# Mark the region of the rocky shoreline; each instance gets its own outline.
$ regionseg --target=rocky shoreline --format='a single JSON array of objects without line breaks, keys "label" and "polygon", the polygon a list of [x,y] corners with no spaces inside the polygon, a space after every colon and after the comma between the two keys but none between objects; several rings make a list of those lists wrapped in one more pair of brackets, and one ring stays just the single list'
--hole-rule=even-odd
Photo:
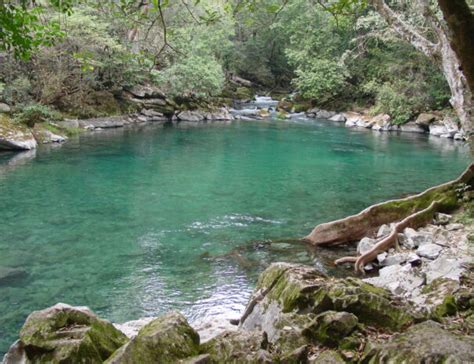
[{"label": "rocky shoreline", "polygon": [[[367,272],[379,269],[377,274],[367,278],[334,278],[325,276],[314,267],[275,262],[260,275],[256,288],[240,319],[229,322],[211,322],[192,327],[179,312],[171,312],[157,318],[143,319],[115,326],[99,318],[87,308],[61,304],[30,314],[20,332],[19,339],[4,357],[4,364],[33,362],[142,363],[154,362],[171,363],[388,363],[396,362],[413,363],[474,362],[474,304],[473,241],[472,206],[469,202],[455,215],[437,214],[432,223],[416,230],[408,228],[399,237],[400,249],[381,254],[371,266],[366,266]],[[358,250],[363,251],[390,230],[390,226],[381,226],[375,237],[366,237],[359,242]]]},{"label": "rocky shoreline", "polygon": [[310,108],[305,111],[295,112],[295,108],[282,101],[273,100],[269,97],[256,97],[256,102],[240,103],[240,106],[251,105],[251,108],[234,109],[224,105],[218,107],[210,104],[202,105],[191,100],[178,100],[180,104],[166,97],[159,89],[148,86],[141,86],[128,90],[125,94],[123,102],[132,104],[134,109],[140,110],[129,114],[85,119],[69,119],[48,123],[47,125],[37,124],[31,129],[9,120],[4,114],[0,114],[0,150],[30,150],[36,148],[38,144],[62,143],[68,140],[67,133],[87,130],[91,131],[112,128],[118,128],[141,123],[153,123],[161,125],[175,125],[181,123],[203,123],[219,121],[228,122],[235,120],[260,120],[272,117],[283,119],[290,119],[303,117],[322,120],[337,123],[344,123],[345,127],[367,129],[383,132],[400,132],[424,134],[437,137],[462,141],[468,139],[453,117],[436,113],[421,113],[416,120],[400,125],[393,124],[388,114],[371,115],[366,111],[357,112],[351,111],[339,113],[317,108]]}]

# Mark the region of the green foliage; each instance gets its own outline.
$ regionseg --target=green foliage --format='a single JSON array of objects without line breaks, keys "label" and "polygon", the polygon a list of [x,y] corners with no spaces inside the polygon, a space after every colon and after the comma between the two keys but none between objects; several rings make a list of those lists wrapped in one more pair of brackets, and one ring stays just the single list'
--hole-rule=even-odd
[{"label": "green foliage", "polygon": [[168,91],[171,95],[194,95],[200,97],[215,96],[219,95],[224,84],[224,74],[221,66],[214,58],[206,56],[190,56],[176,62],[176,63],[160,72],[154,72],[152,75],[154,81]]},{"label": "green foliage", "polygon": [[30,80],[24,76],[20,76],[14,79],[9,83],[5,85],[2,92],[3,98],[7,103],[12,105],[19,104],[24,104],[32,101],[31,90],[32,86]]},{"label": "green foliage", "polygon": [[[31,56],[31,51],[40,46],[50,46],[65,34],[60,29],[59,21],[54,20],[44,23],[41,18],[45,10],[45,5],[39,5],[34,2],[24,0],[17,2],[0,2],[0,50],[12,51],[16,57],[27,59]],[[72,1],[61,1],[53,0],[50,4],[61,12],[70,13],[72,4]]]},{"label": "green foliage", "polygon": [[335,61],[326,59],[315,59],[310,67],[304,69],[300,68],[295,71],[297,76],[293,83],[302,96],[309,99],[315,99],[319,102],[323,103],[340,93],[345,81],[345,71],[343,67]]},{"label": "green foliage", "polygon": [[39,104],[31,104],[24,107],[15,115],[14,120],[17,122],[22,123],[32,128],[36,123],[42,123],[61,119],[61,115],[57,112],[53,110],[49,107],[45,105]]}]

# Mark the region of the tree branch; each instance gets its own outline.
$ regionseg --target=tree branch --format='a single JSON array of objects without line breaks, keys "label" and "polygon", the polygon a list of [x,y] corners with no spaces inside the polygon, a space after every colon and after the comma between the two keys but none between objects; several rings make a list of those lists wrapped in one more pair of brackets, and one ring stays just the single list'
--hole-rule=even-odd
[{"label": "tree branch", "polygon": [[438,50],[438,46],[424,37],[415,29],[410,25],[401,19],[402,18],[386,4],[384,0],[370,0],[370,2],[376,10],[395,31],[404,39],[411,43],[414,47],[428,56],[432,57]]}]

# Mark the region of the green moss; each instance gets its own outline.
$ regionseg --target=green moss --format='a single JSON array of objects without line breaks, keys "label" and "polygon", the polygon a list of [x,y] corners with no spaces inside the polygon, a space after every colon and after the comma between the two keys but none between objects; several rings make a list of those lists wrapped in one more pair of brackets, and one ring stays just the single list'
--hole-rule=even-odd
[{"label": "green moss", "polygon": [[444,298],[443,302],[435,307],[432,314],[434,319],[440,320],[442,317],[455,315],[456,314],[458,309],[457,308],[455,297],[452,295],[448,295]]}]

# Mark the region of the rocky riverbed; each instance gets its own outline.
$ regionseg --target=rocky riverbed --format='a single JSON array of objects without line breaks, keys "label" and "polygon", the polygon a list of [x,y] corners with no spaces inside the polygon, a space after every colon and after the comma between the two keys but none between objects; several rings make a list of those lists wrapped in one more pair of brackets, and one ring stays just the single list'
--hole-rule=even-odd
[{"label": "rocky riverbed", "polygon": [[[31,314],[21,329],[18,342],[14,343],[4,358],[4,364],[33,362],[40,363],[60,362],[115,363],[320,363],[466,363],[474,361],[474,285],[472,241],[473,234],[472,205],[466,204],[462,210],[454,215],[437,214],[432,223],[418,230],[406,229],[399,237],[399,249],[380,254],[376,262],[365,268],[369,271],[379,271],[370,278],[329,278],[313,267],[275,262],[260,275],[255,291],[240,318],[232,321],[203,322],[192,327],[179,312],[171,312],[157,318],[149,318],[118,325],[114,325],[98,317],[87,308],[60,304]],[[366,237],[359,242],[358,249],[362,252],[391,229],[382,225],[375,237]]]}]

